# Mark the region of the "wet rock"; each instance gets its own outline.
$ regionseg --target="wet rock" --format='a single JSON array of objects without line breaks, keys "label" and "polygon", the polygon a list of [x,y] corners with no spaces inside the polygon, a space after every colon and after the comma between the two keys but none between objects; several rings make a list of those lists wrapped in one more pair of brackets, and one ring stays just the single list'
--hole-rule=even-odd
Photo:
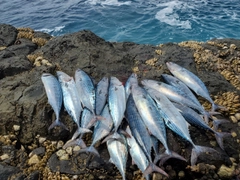
[{"label": "wet rock", "polygon": [[13,44],[14,44],[14,43],[16,39],[17,35],[18,32],[16,28],[10,25],[4,24],[0,24],[0,46],[9,46]]},{"label": "wet rock", "polygon": [[10,176],[18,172],[19,172],[19,168],[11,166],[10,166],[0,163],[0,168],[1,180],[7,180],[9,176]]}]

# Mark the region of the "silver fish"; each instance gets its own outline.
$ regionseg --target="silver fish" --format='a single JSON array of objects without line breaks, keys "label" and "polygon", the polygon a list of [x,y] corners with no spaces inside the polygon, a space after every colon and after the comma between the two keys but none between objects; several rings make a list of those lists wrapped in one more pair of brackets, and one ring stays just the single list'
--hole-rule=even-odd
[{"label": "silver fish", "polygon": [[206,111],[205,111],[201,104],[199,105],[195,103],[195,102],[188,98],[188,94],[186,94],[178,88],[174,86],[158,81],[154,80],[149,80],[147,79],[140,82],[144,85],[144,86],[152,88],[162,93],[166,96],[172,101],[186,105],[198,111],[202,114],[204,115],[206,122],[208,122],[208,117],[211,115]]},{"label": "silver fish", "polygon": [[64,128],[64,129],[68,129],[67,128],[61,121],[60,123],[59,116],[62,105],[62,101],[63,101],[61,85],[60,84],[56,77],[49,73],[43,73],[41,77],[42,83],[43,81],[44,86],[47,96],[49,104],[50,104],[54,111],[56,118],[56,120],[52,123],[48,129],[49,131],[56,126],[60,126]]},{"label": "silver fish", "polygon": [[132,73],[127,80],[125,84],[126,98],[127,100],[131,92],[131,86],[134,85],[138,85],[137,75],[134,73]]},{"label": "silver fish", "polygon": [[79,95],[81,101],[83,106],[84,107],[88,108],[91,112],[95,114],[95,109],[94,111],[95,105],[95,88],[92,80],[83,70],[79,69],[78,68],[75,72],[75,79],[76,85]]},{"label": "silver fish", "polygon": [[169,70],[172,74],[183,82],[198,95],[201,96],[207,100],[212,104],[212,111],[214,111],[219,108],[224,108],[215,104],[211,97],[210,96],[208,91],[204,83],[194,74],[188,70],[172,62],[167,62],[166,64]]},{"label": "silver fish", "polygon": [[108,101],[110,112],[111,115],[113,120],[114,126],[114,133],[106,138],[104,141],[105,141],[110,138],[121,139],[117,131],[123,119],[125,110],[126,109],[126,105],[125,90],[123,84],[115,77],[111,77],[110,79],[109,92]]},{"label": "silver fish", "polygon": [[174,105],[179,111],[185,119],[189,123],[206,130],[212,132],[214,134],[217,141],[220,147],[224,150],[223,142],[223,138],[230,135],[230,133],[220,132],[218,132],[209,127],[203,120],[200,116],[200,115],[190,108],[186,106],[175,103],[173,103]]},{"label": "silver fish", "polygon": [[78,128],[74,135],[73,134],[72,140],[76,139],[78,135],[84,132],[89,132],[89,130],[84,130],[86,129],[81,128],[80,123],[80,116],[82,111],[82,107],[80,101],[80,100],[76,86],[74,79],[65,73],[60,71],[57,71],[57,73],[58,79],[61,85],[63,93],[63,98],[64,106],[68,113],[72,118],[75,123],[77,124]]},{"label": "silver fish", "polygon": [[202,106],[196,97],[188,87],[181,81],[175,77],[167,74],[162,74],[161,76],[163,77],[164,81],[173,86],[174,86],[179,89],[183,92],[188,95],[187,97],[193,101],[193,102],[199,106]]},{"label": "silver fish", "polygon": [[[138,86],[133,86],[132,88],[132,92],[133,98],[139,113],[141,115],[142,119],[147,127],[149,132],[157,138],[162,143],[166,150],[162,156],[171,158],[172,157],[177,158],[182,160],[186,160],[183,157],[174,152],[169,149],[167,142],[166,131],[164,121],[162,117],[159,113],[159,111],[154,101],[144,89]],[[162,157],[157,158],[161,160]]]},{"label": "silver fish", "polygon": [[216,153],[217,151],[211,148],[202,146],[195,145],[190,136],[188,126],[189,128],[189,124],[187,122],[176,108],[166,96],[161,93],[160,93],[154,89],[148,88],[147,90],[151,96],[156,102],[159,108],[159,110],[164,118],[165,124],[173,131],[184,139],[188,141],[193,147],[191,157],[191,164],[192,166],[196,164],[197,158],[201,153],[208,152]]},{"label": "silver fish", "polygon": [[90,152],[97,155],[98,156],[100,156],[98,152],[94,147],[95,144],[103,138],[109,134],[113,126],[113,123],[112,118],[110,114],[108,104],[106,104],[101,114],[102,118],[103,117],[105,118],[102,120],[97,121],[95,126],[94,127],[93,135],[92,137],[93,139],[91,144],[88,148],[80,150],[82,152]]},{"label": "silver fish", "polygon": [[141,148],[141,146],[137,143],[136,139],[132,136],[129,126],[128,128],[127,126],[126,131],[131,137],[132,138],[127,138],[127,142],[129,147],[129,152],[131,156],[133,161],[138,167],[142,172],[147,180],[149,180],[149,174],[153,172],[154,171],[158,172],[168,177],[168,174],[160,168],[158,167],[154,164],[149,162],[149,161],[145,154]]},{"label": "silver fish", "polygon": [[121,174],[123,179],[124,180],[126,179],[125,175],[126,165],[128,154],[127,145],[126,140],[124,136],[120,135],[123,141],[120,141],[115,139],[111,139],[107,140],[107,147],[110,157],[110,162],[114,164],[115,164],[116,168],[117,167]]},{"label": "silver fish", "polygon": [[100,115],[107,101],[108,93],[109,83],[109,79],[107,77],[103,77],[99,82],[96,87],[96,91],[95,92],[96,96],[95,101],[95,111],[96,115]]},{"label": "silver fish", "polygon": [[[134,100],[132,95],[131,92],[127,101],[126,113],[126,118],[127,120],[132,133],[138,143],[141,147],[144,152],[148,158],[149,161],[152,161],[151,154],[151,150],[152,144],[150,136],[145,124],[144,123],[140,115],[134,102]],[[129,139],[128,137],[127,139]]]}]

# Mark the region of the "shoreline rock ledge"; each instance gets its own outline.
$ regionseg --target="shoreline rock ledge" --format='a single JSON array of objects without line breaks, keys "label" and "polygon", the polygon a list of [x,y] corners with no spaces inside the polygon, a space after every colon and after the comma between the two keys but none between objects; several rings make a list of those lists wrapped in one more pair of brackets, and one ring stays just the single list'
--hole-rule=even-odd
[{"label": "shoreline rock ledge", "polygon": [[[7,24],[0,24],[0,169],[1,179],[114,179],[122,179],[114,164],[109,163],[109,157],[105,144],[99,144],[97,148],[100,152],[101,158],[94,157],[91,161],[88,161],[88,155],[83,153],[76,156],[79,146],[63,150],[62,146],[70,138],[76,127],[65,111],[61,111],[61,120],[71,131],[65,131],[57,128],[48,134],[47,129],[54,119],[54,113],[47,101],[43,85],[40,78],[43,71],[55,74],[58,69],[72,76],[77,68],[84,69],[97,83],[103,76],[116,76],[124,83],[133,71],[138,74],[139,79],[147,78],[161,80],[161,73],[169,73],[165,65],[165,61],[173,61],[188,69],[200,77],[206,85],[215,102],[226,107],[227,111],[221,111],[222,115],[217,118],[229,119],[227,123],[220,125],[219,131],[232,133],[224,141],[225,152],[221,150],[218,146],[213,135],[196,127],[190,127],[191,137],[196,144],[212,147],[220,153],[213,155],[202,154],[196,166],[190,168],[189,163],[191,147],[170,131],[167,132],[169,145],[171,149],[185,157],[189,162],[182,162],[175,159],[168,160],[162,167],[169,175],[171,179],[240,179],[240,166],[239,162],[240,150],[240,40],[234,39],[214,39],[207,42],[200,42],[190,41],[178,43],[168,43],[157,46],[140,44],[129,42],[108,42],[89,31],[85,30],[57,37],[41,32],[35,31],[29,28],[17,28]],[[142,175],[136,166],[132,165],[130,157],[127,164],[126,179],[140,179]],[[210,104],[199,97],[200,101],[206,109],[211,109]],[[91,140],[91,134],[87,134],[84,139],[89,146]],[[153,173],[153,179],[167,179],[161,175]]]}]

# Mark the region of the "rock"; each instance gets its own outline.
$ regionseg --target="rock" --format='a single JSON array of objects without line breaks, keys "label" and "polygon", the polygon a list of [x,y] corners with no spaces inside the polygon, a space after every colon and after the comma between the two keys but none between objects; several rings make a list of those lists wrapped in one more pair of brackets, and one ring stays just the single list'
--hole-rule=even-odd
[{"label": "rock", "polygon": [[35,149],[29,154],[29,157],[32,157],[34,155],[43,156],[44,155],[46,150],[45,147],[39,147]]},{"label": "rock", "polygon": [[8,176],[9,177],[14,174],[18,172],[19,172],[19,168],[11,166],[10,166],[0,163],[0,168],[1,180],[8,180]]},{"label": "rock", "polygon": [[234,173],[235,168],[236,167],[232,166],[230,168],[224,165],[222,165],[219,169],[217,174],[218,174],[220,178],[225,179],[230,179],[233,175],[233,171]]},{"label": "rock", "polygon": [[20,126],[18,125],[13,125],[14,132],[15,131],[19,131],[20,130]]},{"label": "rock", "polygon": [[39,137],[39,143],[42,144],[46,139],[46,137]]},{"label": "rock", "polygon": [[40,162],[40,159],[38,155],[35,154],[33,155],[32,156],[28,161],[28,165],[31,165],[36,164]]},{"label": "rock", "polygon": [[10,158],[8,154],[4,154],[0,156],[0,160],[3,161],[9,158]]},{"label": "rock", "polygon": [[16,28],[10,25],[4,24],[0,24],[0,46],[9,46],[13,44],[14,44],[14,43],[16,39],[17,35],[18,32]]},{"label": "rock", "polygon": [[179,171],[178,174],[179,179],[181,179],[185,177],[185,172],[183,171]]}]

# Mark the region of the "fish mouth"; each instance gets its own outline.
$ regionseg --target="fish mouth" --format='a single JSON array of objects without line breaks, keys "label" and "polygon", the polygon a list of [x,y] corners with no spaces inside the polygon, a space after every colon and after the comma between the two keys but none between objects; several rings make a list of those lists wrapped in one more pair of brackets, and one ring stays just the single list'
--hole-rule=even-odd
[{"label": "fish mouth", "polygon": [[42,77],[44,77],[53,76],[49,73],[44,73],[43,72]]}]

